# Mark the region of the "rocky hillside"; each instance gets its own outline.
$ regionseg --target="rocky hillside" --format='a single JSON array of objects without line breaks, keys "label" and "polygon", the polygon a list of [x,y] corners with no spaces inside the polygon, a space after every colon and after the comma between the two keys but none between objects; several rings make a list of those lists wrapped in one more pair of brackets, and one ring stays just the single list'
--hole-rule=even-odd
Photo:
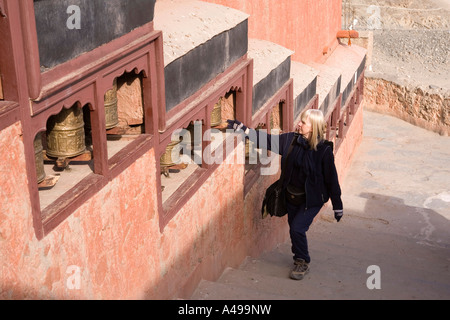
[{"label": "rocky hillside", "polygon": [[416,125],[439,133],[443,135],[450,135],[450,1],[446,0],[343,0],[342,4],[343,12],[342,20],[344,29],[354,29],[363,33],[373,33],[373,43],[370,62],[366,69],[365,98],[365,104],[367,109],[393,115]]},{"label": "rocky hillside", "polygon": [[446,0],[342,0],[343,14],[342,20],[344,29],[367,30],[373,31],[373,53],[372,66],[368,69],[377,74],[388,74],[418,85],[424,85],[436,88],[450,89],[450,51],[449,47],[450,39],[450,1]]}]

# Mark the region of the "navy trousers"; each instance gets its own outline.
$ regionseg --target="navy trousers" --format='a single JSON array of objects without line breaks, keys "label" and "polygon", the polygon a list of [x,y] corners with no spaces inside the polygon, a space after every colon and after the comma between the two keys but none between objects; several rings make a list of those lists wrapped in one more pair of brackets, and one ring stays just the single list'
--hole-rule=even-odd
[{"label": "navy trousers", "polygon": [[308,250],[308,244],[306,234],[315,217],[318,213],[322,207],[315,207],[306,209],[305,205],[297,206],[287,203],[288,215],[288,221],[290,229],[290,235],[292,246],[292,251],[294,255],[294,259],[298,258],[303,259],[308,263],[311,261]]}]

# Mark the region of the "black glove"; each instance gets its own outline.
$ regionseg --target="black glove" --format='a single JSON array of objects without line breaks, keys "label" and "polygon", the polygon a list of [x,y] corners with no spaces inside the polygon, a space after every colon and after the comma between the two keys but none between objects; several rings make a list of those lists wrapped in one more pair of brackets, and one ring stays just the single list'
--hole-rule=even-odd
[{"label": "black glove", "polygon": [[337,221],[338,222],[339,222],[343,215],[343,211],[342,209],[340,210],[334,210],[334,214],[335,218]]},{"label": "black glove", "polygon": [[235,131],[233,132],[238,132],[238,133],[242,131],[247,134],[248,132],[248,126],[247,128],[244,124],[237,120],[228,120],[230,119],[226,120],[228,124],[227,127],[227,129],[232,129]]}]

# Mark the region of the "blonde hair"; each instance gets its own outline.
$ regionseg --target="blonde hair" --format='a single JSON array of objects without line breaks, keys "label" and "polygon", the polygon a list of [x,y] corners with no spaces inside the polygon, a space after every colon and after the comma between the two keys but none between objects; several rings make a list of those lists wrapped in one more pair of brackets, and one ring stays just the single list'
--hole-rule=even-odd
[{"label": "blonde hair", "polygon": [[311,125],[311,132],[307,140],[312,150],[317,150],[317,145],[324,139],[324,135],[326,130],[326,126],[323,113],[321,110],[315,109],[307,109],[302,112],[300,116],[300,121],[305,121],[309,118]]}]

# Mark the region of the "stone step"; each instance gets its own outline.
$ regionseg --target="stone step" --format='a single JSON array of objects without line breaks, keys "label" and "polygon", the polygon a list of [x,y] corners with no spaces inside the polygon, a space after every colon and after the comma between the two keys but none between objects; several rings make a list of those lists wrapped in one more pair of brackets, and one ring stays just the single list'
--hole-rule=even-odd
[{"label": "stone step", "polygon": [[[311,262],[310,267],[310,272],[300,281],[290,279],[289,276],[293,264],[289,255],[289,258],[276,262],[273,260],[268,261],[266,258],[256,259],[248,258],[241,266],[239,271],[247,273],[247,278],[253,278],[260,283],[265,281],[271,284],[269,290],[279,290],[288,292],[298,299],[379,299],[379,292],[368,289],[366,285],[367,276],[366,269],[357,268],[349,264],[338,265],[334,264],[329,260],[322,263],[318,258],[316,262]],[[224,274],[223,278],[229,277],[229,275]],[[242,281],[239,285],[243,285]]]},{"label": "stone step", "polygon": [[[217,282],[202,282],[196,296],[205,299],[264,299],[288,300],[293,299],[442,299],[450,295],[450,280],[448,276],[448,264],[445,260],[446,248],[424,246],[403,235],[386,234],[381,233],[374,239],[372,233],[358,227],[345,226],[346,234],[341,234],[337,224],[333,225],[326,221],[317,223],[316,231],[309,231],[310,253],[312,257],[309,272],[302,281],[290,280],[289,274],[293,265],[290,243],[283,243],[273,250],[262,254],[257,258],[247,257],[238,269],[227,268]],[[367,282],[371,285],[374,271],[368,270],[369,266],[379,266],[381,289],[368,289]],[[441,269],[435,266],[441,264]],[[333,232],[332,227],[337,228]]]},{"label": "stone step", "polygon": [[[387,211],[396,213],[391,204],[384,204],[389,210],[385,210],[383,214],[377,215],[372,209],[368,211],[348,210],[343,220],[337,223],[332,216],[319,216],[308,231],[309,252],[311,256],[310,271],[302,281],[291,280],[289,276],[293,263],[290,242],[281,243],[273,250],[263,253],[258,257],[247,257],[237,269],[227,268],[216,282],[202,281],[192,299],[226,299],[291,300],[324,299],[448,299],[450,295],[450,278],[448,274],[450,259],[447,242],[430,241],[424,242],[411,227],[406,228],[395,216],[390,217]],[[378,267],[380,289],[368,289],[375,276],[373,266]],[[363,207],[355,197],[352,201],[353,207],[359,209]]]},{"label": "stone step", "polygon": [[[331,299],[329,292],[341,299],[346,298],[358,299],[363,298],[374,299],[378,298],[407,299],[421,298],[426,299],[442,299],[450,294],[450,277],[448,277],[448,262],[446,248],[434,247],[418,244],[407,237],[401,235],[386,237],[381,233],[381,239],[376,238],[373,245],[369,233],[358,234],[358,230],[346,227],[349,232],[346,236],[317,234],[310,236],[310,254],[312,258],[310,265],[310,272],[301,282],[305,287],[307,282],[317,286],[311,290],[318,292],[322,298]],[[275,250],[262,254],[258,259],[247,258],[239,268],[250,273],[288,279],[290,271],[293,265],[290,243],[279,244]],[[379,266],[381,290],[369,290],[366,285],[369,278],[374,274],[370,266]],[[331,237],[339,240],[332,241]],[[371,244],[365,247],[365,243]]]},{"label": "stone step", "polygon": [[320,284],[309,281],[309,275],[308,273],[302,281],[291,280],[286,273],[277,276],[273,276],[255,272],[239,269],[227,269],[222,275],[217,282],[235,287],[250,289],[267,294],[271,294],[282,297],[286,300],[328,299],[334,299],[333,293],[339,284],[332,283],[332,287],[323,281]]},{"label": "stone step", "polygon": [[239,286],[234,283],[224,283],[205,280],[202,280],[194,292],[190,299],[191,300],[286,300],[290,298],[288,297],[254,289],[247,287],[243,286]]}]

